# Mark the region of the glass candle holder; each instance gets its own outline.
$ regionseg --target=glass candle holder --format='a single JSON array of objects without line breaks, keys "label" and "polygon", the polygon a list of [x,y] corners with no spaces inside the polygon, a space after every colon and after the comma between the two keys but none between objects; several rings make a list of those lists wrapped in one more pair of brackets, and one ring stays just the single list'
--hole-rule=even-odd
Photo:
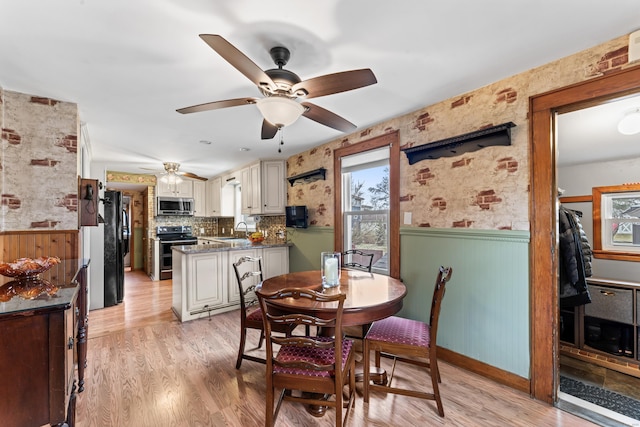
[{"label": "glass candle holder", "polygon": [[321,265],[322,285],[326,288],[338,286],[340,282],[341,268],[341,252],[321,252]]}]

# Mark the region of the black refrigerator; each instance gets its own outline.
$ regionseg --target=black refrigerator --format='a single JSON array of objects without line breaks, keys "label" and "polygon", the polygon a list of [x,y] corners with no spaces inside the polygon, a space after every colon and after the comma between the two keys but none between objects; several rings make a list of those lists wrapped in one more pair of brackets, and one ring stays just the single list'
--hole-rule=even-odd
[{"label": "black refrigerator", "polygon": [[107,307],[115,305],[123,301],[124,293],[124,258],[129,249],[128,235],[127,231],[128,223],[126,212],[123,208],[123,204],[122,193],[118,191],[105,191],[104,198],[104,306]]}]

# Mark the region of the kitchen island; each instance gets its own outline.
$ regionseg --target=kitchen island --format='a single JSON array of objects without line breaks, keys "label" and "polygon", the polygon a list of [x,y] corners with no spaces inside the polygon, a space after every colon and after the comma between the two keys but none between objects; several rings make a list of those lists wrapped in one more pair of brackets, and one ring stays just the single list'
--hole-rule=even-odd
[{"label": "kitchen island", "polygon": [[172,308],[177,317],[183,322],[232,310],[239,308],[240,299],[237,281],[232,265],[242,256],[262,257],[263,278],[265,279],[289,272],[289,244],[282,240],[266,240],[259,244],[253,244],[245,239],[220,239],[210,238],[203,244],[173,247]]}]

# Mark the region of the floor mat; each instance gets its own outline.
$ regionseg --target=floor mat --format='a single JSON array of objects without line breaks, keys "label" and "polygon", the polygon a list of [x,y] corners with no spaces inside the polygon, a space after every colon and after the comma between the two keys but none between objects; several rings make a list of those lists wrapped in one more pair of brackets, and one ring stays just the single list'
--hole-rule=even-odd
[{"label": "floor mat", "polygon": [[640,420],[640,401],[608,390],[598,387],[589,385],[567,377],[560,376],[560,391],[605,408],[634,419]]}]

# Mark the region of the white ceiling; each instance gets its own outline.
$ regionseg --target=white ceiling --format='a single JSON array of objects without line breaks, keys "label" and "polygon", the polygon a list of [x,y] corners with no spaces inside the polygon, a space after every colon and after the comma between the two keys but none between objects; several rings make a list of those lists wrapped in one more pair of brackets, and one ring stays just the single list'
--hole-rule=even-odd
[{"label": "white ceiling", "polygon": [[[339,132],[303,117],[284,131],[284,153],[277,155],[278,140],[260,140],[261,116],[254,105],[183,115],[176,113],[177,108],[229,98],[261,96],[256,87],[201,40],[199,33],[220,34],[265,70],[274,67],[267,50],[280,43],[293,52],[287,68],[298,74],[303,80],[320,75],[361,68],[371,68],[379,80],[377,85],[314,99],[314,103],[356,124],[359,129],[480,87],[639,29],[640,3],[636,0],[599,1],[595,0],[460,0],[436,1],[325,0],[321,2],[240,0],[0,0],[0,85],[5,89],[77,103],[89,136],[93,159],[113,170],[144,173],[143,167],[161,169],[163,161],[181,162],[183,170],[209,177],[259,158],[284,158],[341,136]],[[592,133],[580,138],[585,144]],[[241,153],[240,146],[252,150]]]},{"label": "white ceiling", "polygon": [[640,134],[630,135],[623,135],[617,131],[617,126],[621,119],[628,113],[636,111],[640,106],[640,95],[635,95],[614,100],[595,106],[557,115],[557,166],[568,166],[572,165],[640,157]]}]

